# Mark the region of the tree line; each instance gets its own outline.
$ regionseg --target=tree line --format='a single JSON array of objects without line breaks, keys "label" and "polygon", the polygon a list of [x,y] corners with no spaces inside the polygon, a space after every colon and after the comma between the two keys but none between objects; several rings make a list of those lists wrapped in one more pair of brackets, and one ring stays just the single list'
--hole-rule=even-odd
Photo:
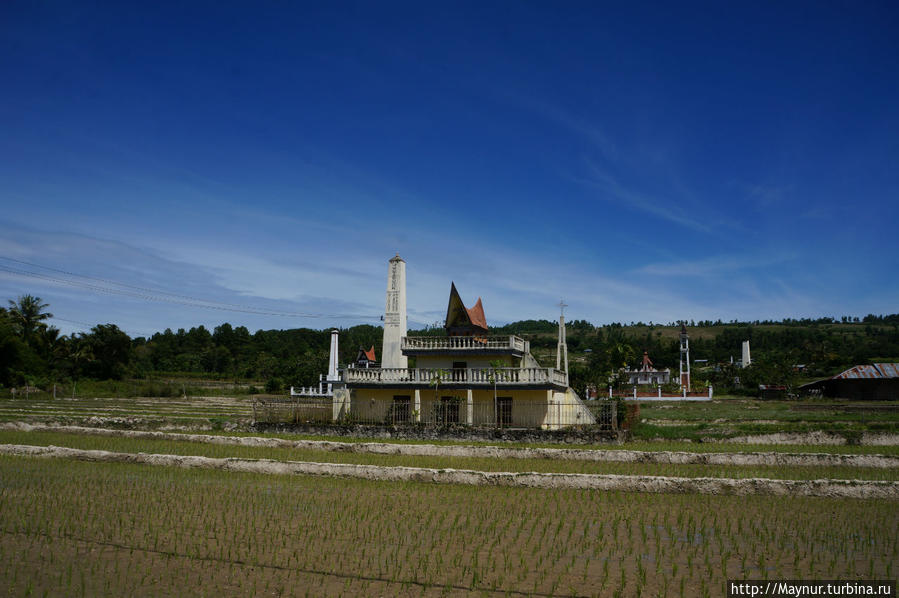
[{"label": "tree line", "polygon": [[[131,338],[114,324],[98,324],[87,332],[65,335],[47,322],[53,317],[40,297],[24,295],[0,308],[0,384],[8,387],[26,385],[45,387],[54,383],[87,379],[151,378],[166,375],[194,375],[231,381],[250,380],[264,382],[270,390],[282,390],[289,385],[313,385],[327,369],[331,329],[260,330],[252,333],[245,327],[224,323],[209,330],[203,326],[159,332],[149,337]],[[689,323],[691,359],[695,385],[710,383],[723,392],[744,389],[754,392],[759,383],[795,385],[800,379],[829,376],[851,366],[876,361],[899,361],[899,314],[884,316],[869,315],[857,322],[850,317],[743,323]],[[623,382],[617,374],[621,368],[639,366],[646,350],[658,369],[671,368],[676,381],[679,358],[678,324],[615,323],[597,327],[583,319],[566,323],[572,386],[581,393],[588,384],[600,388]],[[515,334],[529,340],[533,350],[547,355],[555,350],[558,323],[545,320],[526,320],[491,329],[491,334]],[[374,346],[379,357],[381,353],[382,328],[369,324],[340,329],[340,364],[352,363],[359,349]],[[751,342],[753,366],[738,370],[730,364],[732,355],[739,359],[741,346],[746,339]],[[409,335],[442,334],[442,329],[409,330]]]}]

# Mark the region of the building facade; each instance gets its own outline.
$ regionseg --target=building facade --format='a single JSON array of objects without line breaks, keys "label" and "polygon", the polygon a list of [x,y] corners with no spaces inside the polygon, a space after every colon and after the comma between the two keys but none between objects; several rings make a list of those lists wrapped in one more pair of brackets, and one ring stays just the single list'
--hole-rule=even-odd
[{"label": "building facade", "polygon": [[658,370],[653,367],[653,363],[649,357],[648,352],[644,351],[642,364],[639,369],[627,370],[624,373],[628,380],[628,384],[635,385],[664,385],[670,382],[670,369]]},{"label": "building facade", "polygon": [[[568,373],[555,368],[542,367],[531,354],[528,341],[513,335],[490,336],[481,298],[470,308],[465,306],[454,284],[451,284],[443,336],[400,336],[398,344],[399,354],[394,361],[407,363],[400,367],[388,367],[386,352],[380,367],[352,367],[342,370],[342,387],[334,391],[333,417],[369,423],[400,424],[404,423],[478,425],[488,426],[555,429],[565,426],[596,423],[593,415],[568,384]],[[405,261],[400,285],[395,274],[398,256],[390,261],[387,310],[398,307],[391,315],[393,322],[405,322]],[[385,339],[396,334],[396,329],[388,331],[385,320]]]}]

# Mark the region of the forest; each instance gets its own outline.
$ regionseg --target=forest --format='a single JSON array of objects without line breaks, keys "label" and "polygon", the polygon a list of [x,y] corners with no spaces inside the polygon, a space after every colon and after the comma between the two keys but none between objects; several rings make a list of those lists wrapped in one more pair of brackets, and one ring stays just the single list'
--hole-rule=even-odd
[{"label": "forest", "polygon": [[[113,323],[97,324],[87,332],[64,335],[50,323],[50,306],[34,295],[24,295],[0,308],[0,384],[4,387],[29,386],[43,389],[55,383],[94,380],[148,379],[176,376],[191,376],[219,380],[260,382],[268,392],[282,392],[289,386],[313,385],[327,368],[331,329],[250,330],[224,322],[210,331],[203,326],[159,332],[149,337],[131,338]],[[694,386],[714,385],[717,393],[756,394],[759,384],[782,384],[791,388],[808,380],[830,376],[854,365],[883,361],[899,363],[899,314],[851,317],[742,322],[687,321]],[[601,388],[620,384],[619,368],[638,366],[646,350],[658,369],[671,368],[677,378],[680,324],[618,323],[596,326],[582,319],[566,323],[571,385],[579,393],[589,384]],[[531,342],[532,352],[544,366],[554,365],[558,323],[545,320],[526,320],[491,329],[492,334],[515,334]],[[353,362],[359,349],[373,346],[380,357],[382,328],[370,325],[358,325],[340,330],[340,364]],[[730,359],[740,359],[741,343],[750,340],[753,366],[738,371]],[[408,331],[409,336],[443,334],[441,328]]]}]

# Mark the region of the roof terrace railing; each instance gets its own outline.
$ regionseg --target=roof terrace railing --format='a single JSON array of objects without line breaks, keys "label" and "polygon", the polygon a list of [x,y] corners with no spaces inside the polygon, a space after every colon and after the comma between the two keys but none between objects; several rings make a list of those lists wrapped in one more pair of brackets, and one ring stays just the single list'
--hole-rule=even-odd
[{"label": "roof terrace railing", "polygon": [[486,353],[493,351],[511,351],[523,353],[529,350],[528,342],[521,338],[513,335],[507,336],[486,336],[482,337],[470,336],[425,336],[403,337],[401,345],[401,350],[408,351],[482,351]]},{"label": "roof terrace railing", "polygon": [[549,385],[568,387],[568,377],[566,373],[552,368],[462,368],[446,369],[424,368],[372,368],[368,369],[352,368],[343,371],[346,383],[389,385],[422,384],[439,384],[482,385],[516,386]]}]

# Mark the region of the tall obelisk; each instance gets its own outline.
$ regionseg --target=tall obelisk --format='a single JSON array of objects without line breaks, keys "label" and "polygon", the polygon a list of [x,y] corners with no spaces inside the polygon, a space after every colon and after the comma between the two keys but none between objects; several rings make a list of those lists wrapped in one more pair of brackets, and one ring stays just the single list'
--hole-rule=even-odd
[{"label": "tall obelisk", "polygon": [[405,262],[397,253],[395,257],[390,259],[389,263],[384,323],[381,368],[408,368],[408,358],[401,353],[401,340],[407,333]]}]

